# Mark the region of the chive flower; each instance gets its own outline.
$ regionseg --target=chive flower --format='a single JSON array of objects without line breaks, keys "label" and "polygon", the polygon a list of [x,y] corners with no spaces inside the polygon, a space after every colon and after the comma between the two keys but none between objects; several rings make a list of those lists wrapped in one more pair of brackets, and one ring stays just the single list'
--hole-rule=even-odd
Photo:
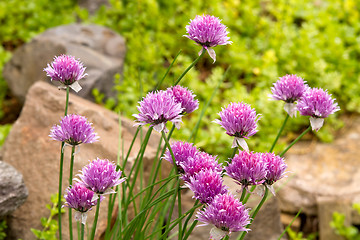
[{"label": "chive flower", "polygon": [[51,81],[57,81],[64,85],[65,87],[69,86],[71,88],[76,92],[80,91],[82,89],[78,82],[78,81],[86,76],[85,69],[86,69],[83,65],[83,63],[76,59],[72,56],[68,55],[61,55],[55,57],[53,62],[47,65],[47,67],[43,69],[51,79]]},{"label": "chive flower", "polygon": [[82,168],[81,173],[77,175],[80,179],[84,186],[91,190],[97,194],[101,195],[102,194],[109,194],[116,192],[111,188],[116,186],[120,184],[125,181],[125,178],[121,178],[122,173],[121,170],[117,171],[117,167],[115,163],[111,162],[107,159],[101,159],[97,158],[96,160],[90,161],[90,163]]},{"label": "chive flower", "polygon": [[55,125],[51,128],[49,136],[54,140],[61,141],[73,146],[78,145],[82,143],[92,143],[98,141],[99,137],[98,137],[97,133],[95,133],[91,123],[89,123],[85,117],[80,115],[71,114],[62,118],[59,125]]},{"label": "chive flower", "polygon": [[243,190],[245,187],[246,191],[249,185],[257,185],[262,184],[265,180],[267,167],[267,163],[262,160],[260,153],[241,151],[240,150],[238,155],[237,153],[225,168],[226,174],[230,177],[235,180],[236,183],[241,185]]},{"label": "chive flower", "polygon": [[141,104],[137,107],[139,114],[132,115],[137,119],[137,123],[134,125],[144,125],[149,124],[154,127],[155,130],[159,132],[163,131],[167,132],[166,124],[168,120],[169,121],[173,122],[176,128],[179,129],[181,121],[182,113],[184,109],[181,107],[181,103],[177,103],[174,98],[172,93],[166,91],[160,90],[162,91],[150,92],[138,103]]},{"label": "chive flower", "polygon": [[233,141],[232,148],[240,146],[246,151],[250,151],[245,140],[254,135],[257,131],[257,123],[260,118],[256,111],[250,107],[250,105],[240,102],[238,103],[230,103],[226,108],[222,108],[222,110],[219,114],[221,120],[217,119],[214,122],[220,125],[225,129],[227,134],[235,137]]},{"label": "chive flower", "polygon": [[196,216],[197,220],[204,224],[198,226],[210,225],[208,224],[214,225],[210,232],[210,238],[214,240],[221,240],[224,236],[229,235],[233,232],[246,231],[250,231],[246,227],[250,222],[249,212],[243,204],[231,194],[227,193],[228,194],[220,194],[214,197],[214,200],[204,209],[199,211]]},{"label": "chive flower", "polygon": [[310,116],[310,122],[312,129],[318,131],[322,127],[324,122],[324,118],[327,118],[331,114],[335,113],[335,112],[340,110],[339,106],[327,91],[320,88],[312,88],[307,91],[303,95],[298,102],[297,107],[301,115]]},{"label": "chive flower", "polygon": [[[182,165],[187,161],[189,157],[190,157],[194,158],[197,153],[198,155],[198,149],[191,143],[179,141],[175,142],[171,144],[171,149],[174,155],[175,161],[176,166],[177,164],[178,172],[180,173],[184,173],[184,171],[181,166]],[[173,160],[169,150],[167,149],[163,157],[163,159],[164,159],[172,164],[173,164]]]},{"label": "chive flower", "polygon": [[227,187],[223,184],[223,180],[220,173],[211,169],[204,169],[195,175],[190,177],[190,181],[185,183],[185,184],[190,190],[194,192],[194,198],[198,199],[201,203],[206,204],[210,204],[213,200],[215,196],[219,194],[224,194],[228,192]]},{"label": "chive flower", "polygon": [[194,97],[197,96],[193,94],[192,91],[189,90],[185,87],[179,86],[181,85],[177,85],[167,89],[167,91],[171,92],[173,94],[176,103],[181,103],[181,108],[182,106],[183,110],[182,114],[188,114],[198,109],[199,105],[199,101]]},{"label": "chive flower", "polygon": [[305,81],[302,78],[295,75],[286,75],[284,76],[279,78],[277,82],[273,84],[273,87],[271,87],[272,95],[269,96],[275,100],[281,100],[285,102],[284,110],[288,113],[290,117],[296,116],[296,106],[295,102],[299,100],[307,89],[309,88]]},{"label": "chive flower", "polygon": [[185,27],[188,35],[182,35],[194,41],[199,45],[203,47],[199,54],[201,56],[202,51],[206,50],[215,63],[216,60],[216,52],[211,48],[220,45],[225,45],[233,43],[227,40],[231,39],[227,35],[228,33],[226,25],[222,24],[220,19],[214,16],[206,15],[201,16],[197,15],[193,20],[190,20],[190,24]]},{"label": "chive flower", "polygon": [[186,161],[180,163],[180,165],[185,173],[181,176],[181,179],[187,182],[189,182],[191,177],[195,176],[197,174],[202,170],[208,169],[212,169],[215,172],[221,173],[223,169],[221,165],[222,164],[219,164],[217,160],[217,156],[213,156],[205,152],[199,152],[193,157],[188,157]]},{"label": "chive flower", "polygon": [[287,167],[287,165],[285,162],[284,158],[283,158],[278,155],[273,154],[275,153],[262,153],[261,156],[263,162],[266,163],[266,174],[264,184],[272,193],[275,197],[275,192],[273,188],[273,184],[285,176],[285,171]]},{"label": "chive flower", "polygon": [[93,199],[94,195],[94,192],[88,189],[80,182],[73,184],[73,186],[68,187],[64,196],[65,200],[63,207],[73,208],[73,209],[77,211],[74,213],[74,217],[76,221],[80,221],[83,224],[87,223],[86,222],[87,217],[87,213],[92,207],[93,206],[97,204],[97,201]]}]

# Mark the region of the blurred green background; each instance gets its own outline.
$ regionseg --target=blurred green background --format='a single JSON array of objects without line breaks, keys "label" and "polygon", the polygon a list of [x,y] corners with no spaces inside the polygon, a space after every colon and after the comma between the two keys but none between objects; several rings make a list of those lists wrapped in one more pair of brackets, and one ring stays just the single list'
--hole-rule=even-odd
[{"label": "blurred green background", "polygon": [[[222,155],[223,161],[231,152],[230,148],[232,140],[219,125],[212,122],[223,107],[232,102],[242,101],[250,104],[262,117],[259,123],[259,132],[248,140],[249,148],[258,151],[268,150],[285,116],[283,109],[283,102],[269,100],[270,88],[278,78],[286,74],[296,74],[306,80],[311,87],[321,87],[329,90],[337,100],[341,108],[340,112],[325,121],[325,126],[315,134],[318,139],[328,142],[332,140],[336,131],[344,125],[339,116],[360,112],[360,80],[359,76],[360,40],[360,20],[359,12],[360,0],[237,0],[209,1],[187,0],[147,0],[129,1],[109,0],[110,7],[103,6],[93,16],[78,6],[75,0],[52,1],[48,0],[0,0],[0,71],[15,49],[36,35],[52,27],[73,22],[94,23],[109,27],[126,38],[127,50],[123,76],[114,78],[119,104],[115,105],[113,99],[102,102],[101,93],[94,91],[97,100],[112,110],[119,111],[132,119],[131,114],[137,113],[136,106],[140,98],[155,87],[180,49],[181,53],[162,86],[163,89],[169,86],[196,57],[201,48],[183,36],[186,32],[185,27],[196,15],[207,14],[218,16],[227,27],[232,45],[216,47],[217,60],[214,65],[207,54],[186,76],[181,83],[194,91],[200,101],[200,109],[185,118],[182,129],[174,134],[177,139],[186,140],[197,120],[203,106],[212,93],[227,68],[231,66],[226,78],[209,107],[201,124],[202,129],[198,134],[196,145],[214,154]],[[301,116],[288,122],[284,136],[275,151],[280,151],[283,146],[308,126],[308,118]],[[0,77],[0,118],[4,118],[4,111],[11,96],[2,77]],[[10,126],[0,127],[0,136],[5,136]]]}]

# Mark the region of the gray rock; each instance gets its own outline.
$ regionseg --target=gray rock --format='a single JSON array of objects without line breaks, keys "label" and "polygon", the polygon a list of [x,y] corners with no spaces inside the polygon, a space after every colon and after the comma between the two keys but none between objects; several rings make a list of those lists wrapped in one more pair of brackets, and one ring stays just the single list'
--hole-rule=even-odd
[{"label": "gray rock", "polygon": [[22,175],[15,168],[8,164],[0,160],[0,218],[4,217],[10,214],[14,211],[24,203],[28,196],[28,191],[24,183]]},{"label": "gray rock", "polygon": [[92,94],[92,89],[96,88],[101,92],[105,94],[105,98],[115,97],[117,93],[113,90],[114,82],[114,74],[117,73],[121,74],[122,72],[126,50],[124,38],[108,28],[96,25],[71,24],[57,27],[48,30],[34,38],[32,41],[18,48],[14,53],[12,58],[4,67],[3,75],[14,95],[23,103],[28,90],[35,81],[50,81],[43,70],[54,57],[63,54],[68,54],[80,59],[87,68],[86,72],[90,75],[83,80],[78,81],[83,88],[78,95],[90,100],[94,100]]},{"label": "gray rock", "polygon": [[78,0],[78,3],[80,7],[85,8],[89,11],[90,14],[94,14],[101,6],[109,6],[109,1],[107,0]]},{"label": "gray rock", "polygon": [[[37,82],[30,89],[20,116],[13,126],[1,150],[3,161],[12,165],[23,175],[25,183],[29,191],[28,199],[23,205],[13,212],[9,221],[10,235],[11,239],[23,239],[30,240],[35,239],[29,228],[42,229],[40,218],[49,216],[49,210],[45,208],[45,204],[50,204],[50,196],[58,192],[59,157],[61,144],[49,138],[50,129],[54,124],[58,124],[64,113],[65,99],[65,91],[43,82]],[[105,158],[116,162],[119,143],[119,116],[114,113],[75,95],[71,94],[68,113],[74,113],[86,116],[93,125],[100,138],[98,142],[91,144],[82,144],[75,155],[74,168],[74,176],[90,160],[97,158]],[[160,137],[153,131],[143,159],[145,168],[144,173],[145,179],[150,171]],[[124,142],[124,148],[126,153],[137,129],[133,126],[134,122],[121,117],[122,125],[122,138]],[[69,165],[71,147],[64,147],[64,164],[63,191],[69,186]],[[97,234],[102,233],[101,226],[105,226],[108,200],[101,204]],[[68,217],[65,213],[62,218],[63,230],[63,239],[68,240]],[[130,156],[130,162],[140,148],[140,140],[137,138]],[[95,211],[91,211],[88,216],[88,222],[92,223]],[[163,172],[168,174],[168,170],[164,165]],[[124,170],[129,173],[129,168]]]}]

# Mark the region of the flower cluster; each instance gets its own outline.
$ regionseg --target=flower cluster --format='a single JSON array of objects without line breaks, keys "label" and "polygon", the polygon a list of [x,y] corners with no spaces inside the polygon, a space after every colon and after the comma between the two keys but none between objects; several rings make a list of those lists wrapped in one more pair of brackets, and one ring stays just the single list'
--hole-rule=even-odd
[{"label": "flower cluster", "polygon": [[199,56],[202,53],[203,49],[207,50],[211,58],[216,62],[216,56],[215,51],[211,48],[220,45],[225,45],[233,43],[227,40],[231,39],[227,35],[228,33],[226,25],[222,24],[220,19],[216,17],[208,15],[199,16],[198,14],[194,19],[190,21],[189,25],[186,26],[186,30],[188,35],[183,35],[186,37],[194,41],[198,44],[204,48],[199,52]]},{"label": "flower cluster", "polygon": [[91,190],[97,194],[103,194],[114,193],[114,190],[111,188],[116,186],[125,181],[125,178],[120,178],[122,173],[123,172],[115,170],[117,167],[115,163],[111,162],[107,159],[101,159],[97,158],[89,163],[89,164],[83,167],[80,174],[78,174],[79,177],[84,186]]},{"label": "flower cluster", "polygon": [[173,94],[176,103],[181,103],[181,108],[182,106],[183,110],[182,114],[188,114],[194,111],[199,108],[199,103],[197,99],[195,99],[195,95],[189,90],[185,87],[179,86],[181,85],[177,85],[167,89],[167,91],[171,92]]},{"label": "flower cluster", "polygon": [[102,202],[103,196],[101,195],[115,193],[115,191],[111,188],[116,186],[120,184],[125,181],[125,178],[121,178],[122,172],[116,170],[116,164],[106,159],[100,159],[98,158],[92,161],[81,170],[81,174],[78,173],[79,179],[75,179],[76,183],[68,188],[65,195],[65,202],[64,206],[71,208],[77,211],[74,216],[76,221],[80,221],[85,224],[87,211],[91,210],[91,207],[97,204],[97,200]]},{"label": "flower cluster", "polygon": [[86,76],[85,69],[86,69],[80,61],[75,59],[73,56],[65,55],[61,55],[56,57],[55,57],[53,62],[47,66],[44,70],[51,79],[53,81],[58,81],[67,87],[68,86],[77,92],[82,89],[78,82],[78,81]]},{"label": "flower cluster", "polygon": [[305,81],[302,78],[295,75],[286,75],[284,76],[279,78],[277,82],[273,84],[273,87],[271,87],[272,95],[270,95],[273,99],[285,101],[285,104],[284,109],[291,117],[296,116],[296,106],[295,102],[299,100],[303,95],[305,91],[309,88]]},{"label": "flower cluster", "polygon": [[182,114],[186,113],[190,113],[198,108],[198,101],[194,99],[195,95],[189,90],[180,86],[169,88],[169,89],[165,91],[162,90],[154,92],[149,92],[139,103],[138,109],[139,113],[132,115],[136,118],[137,123],[134,125],[143,125],[150,124],[156,131],[160,132],[162,131],[167,132],[166,123],[169,121],[173,122],[175,126],[179,129],[181,121]]},{"label": "flower cluster", "polygon": [[69,186],[66,191],[66,193],[64,197],[66,202],[65,201],[64,206],[76,210],[76,211],[74,215],[75,220],[78,221],[82,222],[82,224],[86,224],[87,215],[87,211],[91,210],[92,206],[96,205],[97,201],[95,200],[94,199],[94,192],[85,187],[82,183],[76,183],[72,186]]},{"label": "flower cluster", "polygon": [[250,223],[250,219],[248,211],[242,203],[231,194],[220,194],[215,196],[213,201],[203,210],[199,211],[196,216],[197,220],[204,223],[203,225],[213,224],[212,225],[216,226],[210,231],[211,239],[218,240],[222,239],[225,235],[229,235],[231,232],[246,231],[250,230],[245,227]]},{"label": "flower cluster", "polygon": [[229,164],[225,168],[227,175],[232,178],[245,189],[250,185],[257,185],[261,184],[265,181],[266,173],[266,163],[262,161],[261,155],[257,153],[253,152],[239,151],[239,154],[236,154]]},{"label": "flower cluster", "polygon": [[235,180],[235,182],[241,185],[243,189],[247,189],[248,186],[253,185],[258,185],[263,184],[269,188],[271,192],[275,195],[275,194],[271,186],[277,181],[284,177],[285,171],[287,166],[283,158],[279,156],[272,153],[266,153],[250,152],[240,151],[238,155],[237,153],[234,157],[225,168],[226,174],[230,177]]},{"label": "flower cluster", "polygon": [[[171,147],[178,169],[181,169],[180,173],[182,174],[181,178],[185,181],[185,185],[194,193],[194,198],[206,205],[206,208],[198,213],[198,220],[203,222],[206,224],[214,224],[215,226],[211,233],[212,239],[221,239],[216,237],[220,233],[221,237],[234,231],[243,231],[247,229],[245,227],[248,223],[249,215],[247,209],[228,192],[228,188],[223,183],[222,174],[223,170],[222,166],[217,161],[217,157],[198,150],[193,144],[179,141],[172,144]],[[172,158],[169,149],[165,153],[163,158],[172,163],[174,162]],[[225,207],[224,203],[228,204],[225,212],[221,209]],[[218,211],[223,213],[218,216]]]},{"label": "flower cluster", "polygon": [[335,112],[340,110],[339,106],[327,91],[320,88],[312,88],[305,92],[298,102],[297,107],[301,115],[310,116],[310,122],[313,130],[318,131],[322,126],[325,118],[326,118],[331,114],[335,113]]},{"label": "flower cluster", "polygon": [[71,114],[62,118],[59,125],[54,125],[50,131],[50,137],[55,140],[63,142],[73,146],[78,145],[82,143],[92,143],[98,141],[99,136],[95,133],[91,123],[89,123],[85,117],[79,115]]},{"label": "flower cluster", "polygon": [[226,108],[222,108],[222,110],[219,114],[221,120],[217,119],[214,122],[219,124],[225,129],[227,134],[235,137],[233,143],[232,147],[241,146],[245,151],[249,151],[248,147],[244,139],[254,135],[257,131],[257,123],[259,119],[259,115],[257,115],[255,110],[250,107],[250,105],[241,102],[239,103],[230,103]]},{"label": "flower cluster", "polygon": [[327,91],[320,88],[310,88],[303,79],[294,75],[285,75],[278,80],[271,88],[272,93],[271,97],[276,100],[281,100],[285,101],[284,109],[291,117],[296,116],[296,112],[299,111],[301,115],[310,116],[310,122],[312,129],[318,131],[323,125],[324,119],[335,112],[340,110],[339,106]]}]

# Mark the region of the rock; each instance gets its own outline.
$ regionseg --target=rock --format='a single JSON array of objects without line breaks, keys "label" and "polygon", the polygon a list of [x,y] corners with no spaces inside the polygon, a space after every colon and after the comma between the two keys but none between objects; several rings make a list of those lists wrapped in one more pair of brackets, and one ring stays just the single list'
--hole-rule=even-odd
[{"label": "rock", "polygon": [[[43,82],[37,82],[30,89],[20,116],[13,126],[1,150],[3,161],[13,166],[23,175],[24,181],[29,191],[28,200],[12,214],[8,223],[11,231],[10,235],[11,239],[23,239],[30,240],[35,239],[29,228],[42,229],[40,218],[49,216],[49,211],[44,206],[50,203],[50,196],[58,192],[58,178],[59,170],[60,142],[50,139],[49,135],[51,127],[59,122],[64,113],[65,99],[65,91]],[[76,113],[87,117],[100,137],[100,141],[92,144],[82,144],[75,155],[74,168],[74,176],[88,161],[98,157],[116,161],[119,143],[119,132],[118,115],[114,113],[75,95],[71,94],[68,113]],[[152,161],[160,138],[158,134],[153,133],[143,159],[145,168],[145,177],[152,165]],[[133,138],[136,128],[133,121],[122,118],[122,136],[125,150],[127,150]],[[63,189],[68,188],[69,166],[71,148],[65,146]],[[103,226],[106,218],[108,200],[101,203],[99,226]],[[68,215],[64,214],[62,218],[64,240],[68,239],[67,225]],[[130,155],[132,160],[140,147],[140,142],[138,137]],[[89,213],[88,223],[92,223],[94,210]],[[166,165],[163,171],[167,172]]]},{"label": "rock", "polygon": [[83,80],[78,81],[83,88],[77,95],[93,101],[92,89],[96,88],[105,95],[105,98],[116,97],[116,93],[113,89],[114,83],[114,75],[117,73],[121,74],[123,68],[125,53],[126,52],[125,41],[122,37],[110,29],[96,25],[71,24],[52,28],[37,36],[30,42],[18,48],[14,53],[12,58],[4,67],[3,75],[12,93],[23,103],[28,90],[34,82],[41,81],[50,81],[43,70],[48,63],[52,62],[54,57],[63,54],[71,55],[83,62],[89,75]]},{"label": "rock", "polygon": [[0,219],[10,214],[23,204],[28,196],[28,191],[25,185],[23,180],[23,176],[14,168],[10,165],[0,160]]},{"label": "rock", "polygon": [[109,6],[109,1],[107,0],[78,0],[78,3],[80,7],[85,8],[89,11],[90,14],[94,14],[100,7],[105,6]]},{"label": "rock", "polygon": [[[301,141],[291,148],[289,152],[285,154],[285,159],[288,165],[288,177],[281,180],[278,186],[283,185],[278,193],[280,207],[283,212],[295,214],[302,208],[303,216],[303,228],[301,231],[308,232],[305,228],[312,229],[318,232],[318,227],[323,228],[320,233],[325,232],[324,228],[327,226],[327,231],[331,231],[330,226],[326,223],[322,223],[327,217],[318,215],[324,207],[320,206],[318,199],[336,199],[336,202],[343,202],[345,208],[351,208],[351,204],[360,202],[360,185],[358,184],[360,180],[360,147],[359,143],[360,137],[360,117],[357,116],[350,119],[352,123],[347,123],[338,136],[332,143],[321,143],[306,141]],[[352,209],[352,224],[359,224],[360,220],[356,211]],[[335,209],[330,208],[325,214],[330,215],[330,212]],[[304,222],[313,222],[307,228]],[[315,221],[307,221],[311,219],[315,219]],[[325,239],[320,235],[320,239]]]},{"label": "rock", "polygon": [[351,225],[351,205],[349,201],[345,199],[329,197],[324,197],[322,196],[317,198],[318,211],[319,225],[319,230],[320,240],[340,240],[345,239],[341,236],[336,234],[334,229],[330,228],[330,223],[333,219],[333,212],[337,212],[345,215],[345,221],[344,223],[347,227]]},{"label": "rock", "polygon": [[284,185],[280,190],[278,194],[281,208],[284,212],[296,213],[301,208],[303,208],[303,212],[308,215],[317,215],[318,212],[317,197],[329,197],[343,199],[349,199],[351,203],[360,202],[360,186],[358,183],[360,180],[360,161],[359,157],[360,123],[360,117],[355,119],[352,127],[347,127],[345,131],[332,143],[313,143],[304,141],[297,144],[285,155],[285,159],[288,165],[288,177],[281,180]]}]

